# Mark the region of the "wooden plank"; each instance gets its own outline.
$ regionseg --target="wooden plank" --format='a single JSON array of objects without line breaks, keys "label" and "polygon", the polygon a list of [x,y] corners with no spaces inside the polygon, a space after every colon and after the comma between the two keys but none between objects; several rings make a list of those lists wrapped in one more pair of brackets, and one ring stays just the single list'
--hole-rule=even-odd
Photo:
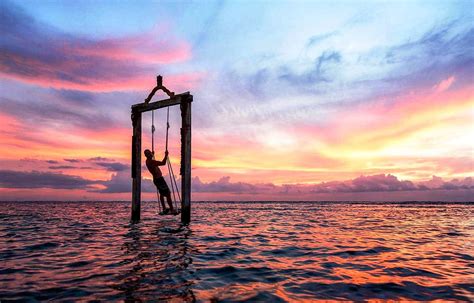
[{"label": "wooden plank", "polygon": [[132,169],[133,167],[132,176],[132,205],[131,222],[140,222],[141,202],[141,139],[142,121],[142,117],[141,113],[132,113],[133,134],[132,139],[133,140],[132,145],[133,150],[132,155]]},{"label": "wooden plank", "polygon": [[188,100],[190,95],[191,96],[189,92],[185,92],[185,93],[175,95],[174,97],[167,99],[154,102],[146,103],[141,103],[133,105],[132,106],[132,112],[141,113],[166,107],[177,105],[182,103],[184,99],[185,100]]},{"label": "wooden plank", "polygon": [[181,213],[181,220],[183,224],[189,224],[191,219],[191,109],[192,95],[183,100],[181,104],[182,126],[181,133],[182,155],[181,171],[182,177],[182,190]]}]

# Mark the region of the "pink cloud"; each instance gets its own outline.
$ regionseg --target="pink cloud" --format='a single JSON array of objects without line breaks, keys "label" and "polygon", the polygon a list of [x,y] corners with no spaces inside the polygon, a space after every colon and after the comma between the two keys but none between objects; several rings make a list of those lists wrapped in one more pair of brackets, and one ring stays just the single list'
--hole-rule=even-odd
[{"label": "pink cloud", "polygon": [[[174,35],[170,34],[171,30],[167,30],[168,35],[158,28],[153,31],[126,37],[102,39],[92,39],[61,32],[39,22],[20,10],[5,6],[4,13],[10,21],[0,20],[0,25],[5,28],[9,28],[9,32],[2,36],[2,49],[0,53],[0,73],[3,77],[46,87],[61,88],[92,91],[114,91],[147,89],[155,85],[153,76],[163,71],[166,65],[189,60],[191,56],[191,48],[188,42]],[[182,89],[175,84],[185,85],[189,89],[195,86],[200,77],[200,73],[192,72],[170,74],[166,76],[166,84],[175,89]],[[12,21],[16,26],[11,26]]]},{"label": "pink cloud", "polygon": [[270,183],[231,182],[230,177],[223,177],[216,181],[204,182],[198,177],[193,178],[192,183],[193,192],[201,192],[216,193],[214,192],[239,194],[242,193],[252,193],[262,195],[274,193],[287,194],[309,194],[332,193],[351,193],[380,192],[384,193],[402,191],[446,190],[470,190],[474,189],[474,184],[471,177],[467,177],[463,179],[454,179],[450,181],[444,181],[442,178],[434,176],[432,180],[419,182],[414,182],[406,180],[399,180],[396,176],[389,174],[377,174],[379,175],[361,176],[350,180],[342,181],[323,182],[316,184],[291,184],[277,185]]},{"label": "pink cloud", "polygon": [[183,40],[168,34],[158,26],[154,32],[147,32],[132,36],[99,40],[80,43],[76,41],[67,41],[63,46],[64,51],[80,54],[84,56],[111,58],[117,60],[129,60],[138,62],[167,64],[177,62],[182,62],[191,59],[191,49],[190,44]]},{"label": "pink cloud", "polygon": [[433,85],[433,90],[438,93],[442,92],[446,90],[454,83],[456,77],[452,76],[448,78],[444,80],[443,80],[434,86]]}]

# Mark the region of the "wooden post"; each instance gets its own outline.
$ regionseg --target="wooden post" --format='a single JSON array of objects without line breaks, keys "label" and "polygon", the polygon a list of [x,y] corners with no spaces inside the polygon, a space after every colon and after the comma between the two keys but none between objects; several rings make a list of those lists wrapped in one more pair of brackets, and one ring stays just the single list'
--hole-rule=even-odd
[{"label": "wooden post", "polygon": [[180,171],[182,178],[181,193],[182,191],[181,212],[181,222],[184,224],[189,224],[191,219],[191,109],[192,95],[188,95],[183,101],[180,106],[181,110],[182,121],[181,136],[181,167]]},{"label": "wooden post", "polygon": [[132,147],[132,161],[131,165],[132,169],[132,206],[131,221],[135,223],[140,221],[141,201],[141,138],[142,120],[142,116],[141,112],[132,110],[132,122],[133,126]]}]

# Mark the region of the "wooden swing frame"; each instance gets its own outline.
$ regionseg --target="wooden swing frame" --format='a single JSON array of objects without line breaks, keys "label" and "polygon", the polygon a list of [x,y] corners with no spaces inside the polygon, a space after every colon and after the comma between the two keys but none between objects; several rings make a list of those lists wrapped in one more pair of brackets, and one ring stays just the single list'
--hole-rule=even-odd
[{"label": "wooden swing frame", "polygon": [[[142,143],[142,113],[172,106],[180,105],[182,125],[181,128],[181,159],[180,164],[181,186],[181,222],[184,224],[189,224],[191,219],[191,103],[194,97],[188,92],[180,94],[175,94],[162,85],[162,77],[157,75],[157,85],[148,96],[143,103],[135,104],[131,106],[131,118],[133,127],[131,165],[132,189],[132,198],[131,221],[135,223],[140,221],[141,213],[141,165]],[[163,90],[170,98],[150,103],[152,96],[159,90]]]}]

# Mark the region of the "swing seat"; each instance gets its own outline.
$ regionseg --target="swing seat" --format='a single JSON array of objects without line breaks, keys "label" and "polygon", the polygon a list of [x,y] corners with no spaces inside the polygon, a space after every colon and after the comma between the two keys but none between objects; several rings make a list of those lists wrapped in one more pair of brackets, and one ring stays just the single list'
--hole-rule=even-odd
[{"label": "swing seat", "polygon": [[162,216],[165,215],[170,215],[175,216],[181,213],[181,210],[179,209],[174,212],[172,212],[164,213],[163,211],[158,214]]}]

